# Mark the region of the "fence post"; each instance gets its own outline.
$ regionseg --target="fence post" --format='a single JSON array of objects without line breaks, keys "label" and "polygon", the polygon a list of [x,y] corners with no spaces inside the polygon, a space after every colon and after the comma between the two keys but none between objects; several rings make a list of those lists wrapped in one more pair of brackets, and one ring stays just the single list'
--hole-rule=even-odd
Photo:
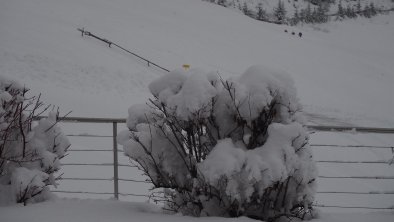
[{"label": "fence post", "polygon": [[119,199],[118,182],[118,160],[117,143],[117,139],[116,141],[117,133],[117,122],[113,122],[113,157],[114,175],[114,197],[117,199]]}]

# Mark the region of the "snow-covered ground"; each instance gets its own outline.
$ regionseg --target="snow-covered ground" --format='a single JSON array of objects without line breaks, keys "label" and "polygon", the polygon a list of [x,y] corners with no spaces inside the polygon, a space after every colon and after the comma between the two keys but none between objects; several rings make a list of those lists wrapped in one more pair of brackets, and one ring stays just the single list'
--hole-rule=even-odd
[{"label": "snow-covered ground", "polygon": [[[181,68],[184,63],[210,71],[216,71],[224,77],[242,74],[249,65],[259,64],[287,71],[294,78],[299,97],[312,124],[394,127],[394,87],[394,46],[392,42],[394,34],[394,14],[367,19],[348,20],[342,23],[331,23],[320,26],[289,27],[262,23],[223,7],[196,0],[34,0],[1,0],[0,5],[0,75],[16,79],[31,88],[32,94],[42,93],[42,101],[60,106],[62,113],[73,111],[72,116],[101,117],[126,117],[128,108],[131,104],[143,102],[149,95],[147,87],[150,81],[162,75],[161,71],[150,68],[144,62],[89,37],[82,37],[76,29],[84,27],[89,31],[115,42],[169,69]],[[152,208],[145,205],[107,200],[103,201],[62,200],[57,202],[31,205],[21,211],[20,206],[0,207],[0,221],[22,221],[25,217],[32,221],[108,221],[114,219],[120,221],[156,221],[165,217],[169,220],[189,221],[208,220],[226,221],[238,219],[205,218],[199,219],[150,213]],[[332,133],[316,133],[311,136],[311,143],[354,145],[394,146],[393,135],[358,134],[349,132],[344,134]],[[372,192],[393,191],[394,180],[319,180],[319,191],[349,191]],[[317,194],[317,204],[370,206],[381,207],[394,206],[394,195],[379,194],[364,196]],[[355,165],[319,163],[320,174],[331,176],[371,175],[394,176],[393,165]],[[391,150],[366,149],[358,150],[315,148],[315,159],[320,160],[332,159],[356,160],[389,160],[393,155]],[[394,221],[392,212],[386,213],[351,214],[325,213],[333,210],[324,207],[321,221]],[[71,181],[63,180],[57,190],[87,190],[101,192],[112,192],[112,181]],[[64,166],[65,177],[91,177],[112,178],[112,167],[94,167]],[[112,135],[112,124],[86,124],[64,123],[62,126],[68,134],[87,134]],[[71,152],[63,163],[112,163],[112,152]],[[72,149],[109,149],[112,145],[112,138],[97,138],[71,137]],[[142,194],[147,192],[148,184],[120,182],[120,192]],[[125,178],[143,179],[135,168],[120,168],[120,177]],[[112,195],[58,195],[65,196],[100,198],[108,198]],[[61,218],[52,219],[55,213],[51,215],[45,213],[50,206]],[[285,30],[304,33],[302,38],[284,32]],[[122,198],[126,200],[145,201],[145,197]],[[122,163],[129,163],[126,157],[120,157]],[[250,220],[242,217],[240,221]]]},{"label": "snow-covered ground", "polygon": [[[257,221],[245,217],[237,218],[229,218],[207,217],[196,218],[177,215],[167,215],[160,212],[160,209],[152,205],[144,203],[134,203],[109,200],[103,200],[101,201],[93,200],[64,199],[51,202],[43,203],[32,205],[25,207],[21,206],[15,207],[0,207],[1,222],[14,222],[18,221],[41,222],[51,221],[62,222],[107,222],[111,221],[122,222],[140,222],[145,221],[154,222],[158,221],[163,222],[169,221],[174,222],[249,222]],[[394,220],[394,215],[392,212],[368,213],[320,213],[320,218],[312,220],[314,222],[368,222],[374,221],[387,222]]]}]

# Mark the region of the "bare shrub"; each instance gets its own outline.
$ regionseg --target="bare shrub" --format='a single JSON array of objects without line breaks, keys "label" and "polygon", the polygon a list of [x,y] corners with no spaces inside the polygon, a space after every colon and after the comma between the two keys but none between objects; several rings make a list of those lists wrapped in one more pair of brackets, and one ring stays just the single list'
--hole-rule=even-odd
[{"label": "bare shrub", "polygon": [[144,105],[134,105],[130,108],[127,123],[129,130],[118,134],[118,142],[124,146],[125,154],[131,158],[148,177],[155,188],[164,188],[164,194],[157,199],[166,203],[166,209],[188,215],[199,216],[219,216],[232,217],[245,216],[266,220],[272,220],[283,216],[303,218],[311,212],[316,185],[317,172],[308,143],[308,134],[302,123],[301,107],[297,99],[293,82],[289,76],[284,73],[262,67],[251,67],[238,78],[224,80],[212,73],[207,74],[199,70],[183,71],[174,71],[152,82],[149,87],[154,98]]}]

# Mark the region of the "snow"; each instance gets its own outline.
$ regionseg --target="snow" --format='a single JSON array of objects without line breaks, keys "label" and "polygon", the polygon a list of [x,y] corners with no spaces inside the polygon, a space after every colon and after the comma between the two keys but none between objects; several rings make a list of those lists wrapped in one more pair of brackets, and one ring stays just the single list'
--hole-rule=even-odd
[{"label": "snow", "polygon": [[174,95],[175,94],[181,90],[182,85],[186,79],[187,75],[185,71],[181,70],[174,70],[163,77],[159,78],[154,81],[152,81],[149,85],[150,92],[156,97],[163,101],[164,102],[167,100],[168,96]]},{"label": "snow", "polygon": [[[191,69],[187,71],[179,70],[175,70],[155,80],[149,84],[149,88],[152,94],[159,99],[159,103],[164,103],[171,109],[175,110],[176,115],[180,117],[181,120],[185,120],[189,119],[199,111],[202,107],[206,106],[210,103],[212,98],[216,95],[217,91],[211,82],[217,82],[217,76],[215,76],[198,69]],[[203,119],[210,114],[206,112],[207,113],[198,113]],[[207,107],[208,111],[211,108]]]},{"label": "snow", "polygon": [[221,176],[225,176],[229,177],[237,172],[240,172],[242,168],[245,161],[246,156],[244,151],[236,147],[230,139],[225,139],[219,142],[213,149],[207,157],[207,159],[201,164],[199,166],[206,179],[213,185],[217,183]]},{"label": "snow", "polygon": [[[286,104],[278,110],[280,118],[276,121],[283,121],[285,124],[295,120],[297,112],[302,110],[297,97],[297,92],[294,85],[294,81],[289,73],[286,72],[279,69],[274,69],[267,67],[254,65],[256,66],[249,67],[243,74],[238,77],[239,84],[235,83],[234,85],[235,95],[240,105],[240,115],[248,121],[250,121],[257,118],[262,108],[268,106],[273,100],[277,99],[279,104]],[[293,113],[289,114],[290,111],[296,111]],[[231,104],[228,100],[226,104]],[[301,119],[297,119],[298,122]]]},{"label": "snow", "polygon": [[[205,161],[200,164],[200,169],[203,174],[212,185],[218,184],[222,176],[226,176],[230,181],[226,190],[230,196],[241,201],[241,196],[246,199],[250,198],[253,192],[253,187],[259,186],[258,191],[261,195],[266,187],[272,186],[274,181],[282,181],[291,176],[305,186],[304,190],[300,189],[296,191],[291,189],[286,193],[290,196],[298,195],[297,200],[301,198],[309,198],[309,201],[313,202],[313,197],[316,191],[315,183],[307,183],[311,185],[305,184],[317,176],[317,172],[314,162],[310,160],[310,151],[296,153],[291,144],[291,140],[299,135],[303,128],[298,124],[284,125],[276,123],[270,126],[268,130],[268,140],[264,145],[253,150],[245,150],[241,147],[237,147],[230,139],[226,139],[219,141]],[[282,156],[286,156],[284,160]],[[238,177],[242,177],[240,181]]]},{"label": "snow", "polygon": [[[128,116],[131,118],[128,118],[126,124],[129,129],[134,130],[136,129],[136,127],[139,123],[143,123],[147,121],[147,117],[149,121],[151,118],[152,111],[148,105],[146,104],[133,104],[128,110]],[[118,141],[123,141],[123,139],[118,139]]]},{"label": "snow", "polygon": [[[124,222],[158,221],[163,222],[249,222],[257,221],[245,217],[235,218],[202,217],[198,218],[176,215],[163,214],[156,206],[146,203],[134,203],[110,200],[90,200],[68,199],[59,199],[59,200],[25,206],[18,206],[0,207],[1,222],[16,222],[20,221],[39,222],[49,222],[53,221],[60,222],[107,222],[111,221]],[[394,220],[394,214],[391,212],[373,213],[321,213],[319,219],[312,220],[312,222],[366,222],[375,221],[388,222]]]},{"label": "snow", "polygon": [[[18,167],[20,168],[16,168],[12,174],[11,179],[11,183],[13,191],[13,196],[14,194],[17,200],[18,200],[24,196],[28,198],[30,198],[34,196],[34,194],[41,192],[42,188],[46,185],[44,181],[45,181],[49,178],[48,174],[36,169],[31,170],[23,167]],[[27,190],[26,194],[25,190]]]},{"label": "snow", "polygon": [[[82,38],[76,29],[82,27],[134,51],[172,70],[187,64],[207,70],[214,70],[224,77],[233,76],[242,72],[253,63],[281,69],[292,74],[300,100],[308,114],[308,121],[315,124],[393,127],[394,100],[393,95],[394,46],[392,42],[394,34],[394,15],[390,14],[369,19],[347,20],[343,22],[334,22],[320,26],[287,27],[262,23],[225,8],[196,0],[111,0],[67,0],[1,0],[0,7],[0,75],[19,80],[30,88],[33,94],[42,93],[42,101],[60,106],[63,113],[73,110],[72,116],[107,117],[125,117],[130,104],[145,102],[149,94],[147,86],[153,79],[163,75],[160,71],[147,67],[145,63],[87,37]],[[59,215],[65,215],[74,221],[100,221],[109,218],[107,208],[124,216],[121,220],[132,220],[128,206],[135,204],[112,201],[74,200],[59,204],[68,208],[60,207],[54,211]],[[310,139],[315,143],[393,146],[392,135],[330,133],[314,133]],[[315,159],[372,160],[389,160],[392,156],[391,150],[347,149],[332,149],[314,148]],[[338,180],[323,180],[319,181],[319,190],[391,191],[394,185],[392,181]],[[324,204],[348,204],[382,206],[394,206],[392,195],[372,195],[357,197],[342,194],[334,195],[318,194],[317,201]],[[319,163],[320,172],[332,175],[363,175],[367,173],[392,176],[392,166],[336,165]],[[57,204],[44,203],[25,207],[24,215],[18,206],[0,208],[0,215],[4,215],[4,221],[16,221],[28,218],[33,221],[46,216],[46,209]],[[366,213],[340,214],[336,213],[322,214],[322,221],[393,221],[392,213]],[[111,192],[113,184],[108,181],[64,181],[59,184],[59,190],[82,190],[87,187],[92,191]],[[87,133],[105,135],[112,135],[112,124],[86,124],[62,123],[62,127],[70,134]],[[70,166],[63,166],[66,177],[112,177],[113,169],[109,167],[105,168]],[[112,162],[111,153],[70,152],[63,163],[93,163]],[[72,149],[109,149],[112,145],[112,138],[90,138],[72,137]],[[120,188],[125,192],[146,193],[149,186],[145,184],[133,184],[121,183]],[[120,174],[125,178],[145,178],[132,168],[120,168]],[[106,198],[112,195],[69,194],[81,198]],[[304,35],[300,38],[284,33],[284,29],[297,32],[301,31]],[[123,198],[128,200],[145,201],[144,197]],[[128,159],[119,155],[122,164],[128,164]],[[337,210],[324,207],[324,212]],[[59,220],[69,221],[65,218],[55,218]],[[164,218],[161,214],[156,219]]]},{"label": "snow", "polygon": [[[178,116],[183,120],[191,119],[193,114],[197,113],[202,107],[206,106],[210,103],[212,98],[216,95],[217,91],[214,87],[209,80],[207,75],[199,71],[195,70],[191,70],[190,73],[187,73],[189,77],[184,83],[181,90],[174,96],[168,99],[167,103],[169,107],[175,109]],[[209,115],[209,112],[205,112],[203,113],[199,113],[200,117],[204,118]],[[209,107],[206,108],[209,110]]]}]

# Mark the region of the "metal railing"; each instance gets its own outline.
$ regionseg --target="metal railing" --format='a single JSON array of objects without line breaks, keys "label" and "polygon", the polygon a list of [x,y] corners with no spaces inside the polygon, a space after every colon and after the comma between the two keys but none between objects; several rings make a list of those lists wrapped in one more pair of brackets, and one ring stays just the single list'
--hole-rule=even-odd
[{"label": "metal railing", "polygon": [[[106,152],[108,151],[113,152],[113,162],[111,163],[93,164],[95,163],[72,163],[64,164],[62,165],[83,166],[113,166],[113,179],[109,178],[70,178],[62,177],[61,180],[85,180],[108,181],[113,181],[114,190],[113,194],[116,199],[119,199],[119,181],[124,179],[119,178],[119,169],[118,169],[120,165],[118,161],[118,153],[119,151],[117,147],[117,139],[116,141],[117,133],[118,123],[125,123],[126,121],[125,119],[115,118],[96,118],[74,117],[63,117],[58,120],[61,122],[91,123],[112,123],[112,136],[88,135],[80,134],[82,135],[66,135],[69,136],[96,137],[112,137],[113,143],[112,150],[96,150],[92,149],[82,150],[76,150],[70,149],[69,151],[74,152],[79,152],[83,151],[88,152]],[[98,192],[79,191],[78,193],[90,193],[99,194]],[[70,193],[73,191],[54,191],[57,192],[61,192],[65,193],[66,192]],[[143,181],[131,180],[134,182],[145,182]],[[128,165],[121,165],[123,166],[132,167]]]},{"label": "metal railing", "polygon": [[349,126],[351,127],[343,126],[321,126],[313,125],[309,125],[306,127],[312,130],[323,131],[332,131],[347,132],[345,131],[354,132],[368,133],[393,134],[394,132],[394,128],[381,128],[361,127],[357,127]]},{"label": "metal railing", "polygon": [[78,28],[77,30],[81,32],[81,36],[83,37],[85,35],[96,39],[108,44],[109,47],[113,46],[112,45],[138,58],[146,62],[149,68],[152,65],[161,70],[165,72],[170,72],[169,69],[164,68],[164,67],[153,62],[123,47],[118,44],[111,41],[107,39],[100,37],[99,36],[88,31],[83,28],[82,29]]},{"label": "metal railing", "polygon": [[[136,194],[119,192],[119,181],[142,183],[147,183],[147,181],[119,177],[119,167],[136,167],[131,165],[118,163],[118,153],[123,151],[118,150],[116,138],[118,127],[118,123],[125,123],[126,119],[116,118],[95,118],[73,117],[65,117],[59,119],[59,122],[86,123],[108,123],[112,124],[112,135],[77,134],[70,134],[66,136],[75,137],[85,137],[98,138],[96,137],[112,138],[112,149],[70,149],[69,152],[112,152],[113,156],[112,162],[102,163],[66,163],[61,165],[66,166],[87,166],[106,167],[113,166],[113,178],[90,178],[68,177],[62,177],[61,180],[82,181],[113,181],[113,192],[72,191],[64,190],[56,190],[53,192],[62,193],[95,194],[98,195],[112,195],[117,199],[121,196],[132,196],[149,197],[149,195],[143,194]],[[329,126],[306,126],[310,131],[347,132],[376,133],[383,134],[394,134],[394,129],[386,128],[347,127]],[[317,144],[311,144],[311,148],[338,148],[342,149],[353,148],[378,149],[390,149],[394,154],[394,147],[390,146],[356,145]],[[394,176],[335,176],[319,175],[319,178],[326,179],[339,179],[343,180],[350,179],[373,180],[394,180]],[[345,191],[318,191],[319,194],[338,194],[361,195],[377,195],[379,194],[394,195],[394,191],[371,191],[367,192]],[[316,163],[323,163],[358,164],[392,164],[393,160],[389,161],[385,161],[381,160],[377,161],[361,161],[339,160],[317,160]],[[368,209],[385,209],[389,210],[394,209],[394,207],[376,207],[343,206],[316,204],[317,207]]]}]

